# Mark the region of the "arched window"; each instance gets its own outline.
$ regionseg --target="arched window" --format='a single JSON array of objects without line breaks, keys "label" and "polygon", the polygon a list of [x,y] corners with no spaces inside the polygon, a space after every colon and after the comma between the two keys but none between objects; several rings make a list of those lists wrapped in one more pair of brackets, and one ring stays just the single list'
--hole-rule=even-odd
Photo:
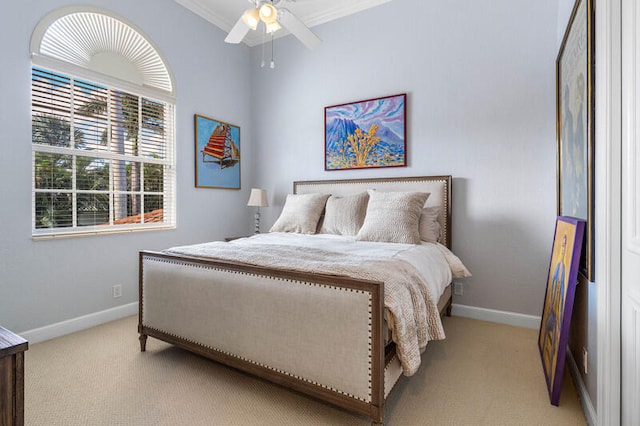
[{"label": "arched window", "polygon": [[104,11],[90,8],[66,8],[53,12],[40,22],[34,31],[31,42],[32,64],[32,232],[34,237],[42,236],[112,232],[175,226],[174,84],[165,62],[148,39],[132,26]]}]

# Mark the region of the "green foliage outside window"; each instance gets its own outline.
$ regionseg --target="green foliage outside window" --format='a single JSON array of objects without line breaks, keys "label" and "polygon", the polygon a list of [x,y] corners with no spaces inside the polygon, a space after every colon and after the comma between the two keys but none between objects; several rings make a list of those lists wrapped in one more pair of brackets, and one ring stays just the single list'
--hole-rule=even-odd
[{"label": "green foliage outside window", "polygon": [[[145,162],[145,158],[159,159],[162,154],[165,120],[164,104],[116,90],[111,91],[111,104],[107,101],[106,88],[78,80],[72,84],[72,78],[34,67],[34,86],[41,98],[36,99],[41,112],[34,112],[32,119],[32,142],[34,146],[35,229],[73,227],[75,214],[75,226],[96,226],[157,210],[163,209],[165,165]],[[67,112],[57,105],[67,101],[70,86],[78,92],[75,111]],[[101,152],[111,152],[142,161],[128,161],[101,156]],[[57,101],[48,106],[44,88],[54,93],[49,97]],[[55,152],[51,152],[41,147],[56,147]],[[60,115],[43,112],[58,110]],[[68,117],[74,117],[74,126]],[[72,151],[82,150],[82,155]]]}]

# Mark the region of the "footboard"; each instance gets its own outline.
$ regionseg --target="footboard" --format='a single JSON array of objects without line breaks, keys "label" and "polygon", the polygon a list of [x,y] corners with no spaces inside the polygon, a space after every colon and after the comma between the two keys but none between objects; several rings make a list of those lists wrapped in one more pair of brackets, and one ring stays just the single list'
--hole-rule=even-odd
[{"label": "footboard", "polygon": [[139,328],[141,348],[144,352],[147,335],[155,337],[231,366],[372,418],[376,422],[382,422],[385,390],[384,381],[385,356],[383,338],[383,283],[342,277],[291,272],[209,260],[179,257],[154,252],[140,252],[140,293]]}]

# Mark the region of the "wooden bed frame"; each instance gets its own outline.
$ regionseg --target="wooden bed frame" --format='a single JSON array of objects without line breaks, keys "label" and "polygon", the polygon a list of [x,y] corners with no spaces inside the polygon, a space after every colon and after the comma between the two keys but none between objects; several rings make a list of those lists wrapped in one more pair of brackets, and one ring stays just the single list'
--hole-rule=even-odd
[{"label": "wooden bed frame", "polygon": [[[394,343],[384,346],[384,283],[353,278],[278,270],[224,261],[178,256],[155,252],[141,251],[139,257],[139,338],[142,352],[146,350],[146,339],[150,336],[361,415],[370,417],[375,424],[383,423],[385,401],[402,373]],[[214,316],[218,310],[210,306],[198,308],[201,292],[207,292],[212,303],[224,303],[224,297],[232,298],[231,292],[250,292],[256,301],[244,308],[253,316],[260,312],[268,312],[264,301],[271,297],[265,290],[286,291],[289,305],[300,306],[301,313],[291,313],[291,318],[274,328],[279,332],[262,340],[262,323],[271,321],[257,319],[253,324],[238,325],[234,335],[255,336],[247,348],[242,341],[230,343],[209,327],[198,331],[192,330],[205,319],[214,327],[227,320],[225,315]],[[382,191],[419,191],[432,192],[426,205],[442,205],[440,221],[443,230],[442,244],[451,247],[451,176],[427,176],[423,177],[294,182],[294,193],[320,192],[346,195],[372,188]],[[312,324],[317,302],[309,303],[310,292],[329,301],[340,299],[335,306],[321,306],[316,309],[358,316],[362,321],[350,321],[340,329],[359,337],[337,342],[330,336],[323,336],[323,332],[289,338],[287,334],[297,332],[292,328],[303,319],[308,326],[321,330],[327,328],[325,322]],[[277,357],[309,357],[309,364],[289,368],[289,364],[278,364],[281,359],[270,359],[264,354],[273,352],[277,348]],[[451,284],[437,302],[441,314],[451,315]],[[353,345],[344,350],[355,355],[356,360],[335,357],[337,345]],[[357,376],[346,383],[339,383],[345,368]],[[314,346],[313,352],[306,355],[308,346]],[[312,362],[314,357],[321,357],[323,362]],[[182,278],[185,271],[191,278]],[[318,339],[310,342],[303,339]]]}]

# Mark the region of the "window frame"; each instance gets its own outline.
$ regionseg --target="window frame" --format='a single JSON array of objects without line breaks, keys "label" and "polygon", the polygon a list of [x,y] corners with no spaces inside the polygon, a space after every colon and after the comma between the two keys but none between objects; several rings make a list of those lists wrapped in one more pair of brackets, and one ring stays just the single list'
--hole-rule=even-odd
[{"label": "window frame", "polygon": [[[41,69],[71,78],[71,85],[76,79],[105,87],[109,93],[114,90],[136,96],[139,101],[144,98],[154,102],[162,103],[167,109],[165,112],[166,132],[164,139],[165,147],[165,159],[159,159],[129,154],[121,154],[110,151],[98,151],[73,147],[60,147],[34,143],[32,138],[31,171],[32,175],[31,194],[31,218],[32,238],[36,239],[109,234],[116,233],[170,229],[176,228],[175,140],[175,104],[169,101],[174,97],[164,95],[153,89],[146,89],[118,79],[70,65],[62,66],[55,60],[48,58],[44,61],[40,58],[32,60],[32,80],[34,69]],[[160,195],[160,192],[144,191],[144,183],[142,179],[137,191],[115,191],[113,181],[113,170],[109,171],[109,189],[96,191],[77,189],[75,164],[78,157],[89,157],[112,161],[138,162],[143,169],[145,164],[158,164],[164,166],[163,181],[163,222],[144,223],[144,203],[143,199],[145,195]],[[36,153],[67,155],[72,157],[72,189],[36,189]],[[36,222],[36,193],[72,193],[72,226],[64,227],[38,228]],[[78,194],[91,194],[107,194],[109,198],[109,224],[78,226],[76,201]],[[119,195],[132,195],[140,197],[140,213],[141,223],[114,224],[113,197]],[[70,122],[70,138],[73,139],[74,123]],[[32,120],[35,115],[32,96],[31,103]],[[69,113],[72,117],[74,105],[72,101]],[[143,126],[139,124],[138,134],[143,130]],[[113,106],[110,98],[107,105]],[[110,143],[112,138],[109,131]]]},{"label": "window frame", "polygon": [[[151,39],[132,23],[108,10],[91,6],[65,6],[48,13],[35,27],[30,40],[32,83],[31,97],[32,127],[32,146],[31,163],[32,239],[79,236],[166,229],[176,229],[176,103],[174,78],[165,60]],[[138,120],[134,125],[137,131],[136,138],[126,137],[131,127],[124,125],[120,129],[123,133],[116,138],[129,146],[129,153],[110,149],[101,149],[95,138],[103,126],[110,142],[113,129],[108,116],[115,115],[108,105],[105,116],[95,119],[95,132],[88,145],[93,144],[94,149],[82,149],[88,146],[76,147],[73,117],[74,103],[72,93],[68,113],[60,113],[62,120],[69,120],[69,147],[34,143],[34,118],[38,113],[33,94],[35,67],[103,87],[125,94],[137,96]],[[74,192],[71,205],[72,226],[37,228],[36,195],[42,188],[36,188],[36,157],[38,153],[71,155],[72,188],[64,192]],[[114,224],[114,173],[127,180],[127,184],[119,187],[126,196],[122,202],[126,205],[130,218],[137,213],[144,222],[144,201],[145,191],[145,164],[163,164],[162,178],[152,170],[155,185],[162,186],[163,222]],[[104,191],[91,192],[89,181],[104,187],[106,171],[81,176],[81,193],[108,193],[108,225],[98,225],[99,221],[105,217],[105,201],[98,202],[92,224],[78,226],[78,215],[76,175],[76,162],[79,157],[87,157],[89,161],[110,162],[108,173],[109,187]],[[159,110],[164,111],[164,119],[159,124],[164,131],[159,143],[156,137],[143,122],[144,117],[153,123]],[[138,162],[141,171],[135,179],[127,165],[114,166],[113,160]],[[68,179],[69,164],[56,164],[65,168],[54,170],[53,176],[60,170],[62,180]],[[150,158],[157,149],[164,160]],[[140,201],[130,202],[131,194],[136,194]],[[49,182],[52,192],[57,192],[55,183]],[[156,107],[155,102],[163,103],[165,107]],[[85,124],[80,121],[77,125],[81,130]],[[66,123],[59,130],[67,132]],[[147,98],[151,102],[143,102],[141,98]]]}]

